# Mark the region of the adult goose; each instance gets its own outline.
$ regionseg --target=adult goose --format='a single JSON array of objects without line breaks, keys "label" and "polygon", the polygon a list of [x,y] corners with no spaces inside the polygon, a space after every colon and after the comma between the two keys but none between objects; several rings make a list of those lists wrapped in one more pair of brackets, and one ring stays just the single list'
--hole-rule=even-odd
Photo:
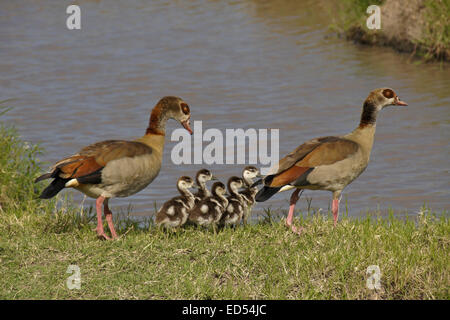
[{"label": "adult goose", "polygon": [[106,219],[113,238],[117,238],[117,234],[114,228],[112,220],[112,214],[108,206],[109,199],[116,197],[126,197],[134,194],[146,187],[155,179],[161,168],[165,135],[165,127],[167,119],[174,119],[178,121],[192,134],[192,130],[190,126],[190,109],[187,103],[178,97],[168,96],[161,99],[152,110],[148,127],[144,136],[134,141],[116,140],[109,140],[100,142],[84,147],[77,153],[54,164],[50,172],[38,177],[35,182],[50,178],[54,179],[39,197],[45,199],[51,198],[64,188],[75,188],[90,197],[96,198],[97,226],[96,230],[99,238],[110,239],[105,233],[103,228],[101,208],[103,204]]},{"label": "adult goose", "polygon": [[162,226],[168,228],[174,228],[179,227],[185,224],[188,218],[189,212],[193,207],[195,203],[194,196],[189,190],[189,188],[192,188],[194,183],[192,179],[186,176],[183,176],[178,179],[177,184],[177,188],[180,194],[180,195],[175,197],[164,203],[160,210],[157,212],[155,222],[157,226]]},{"label": "adult goose", "polygon": [[293,217],[295,205],[299,198],[299,192],[304,189],[319,190],[327,190],[332,192],[332,210],[335,227],[338,217],[340,196],[344,188],[360,175],[364,171],[368,164],[373,143],[378,112],[389,105],[408,106],[405,102],[401,101],[394,91],[389,88],[382,88],[371,91],[364,103],[359,126],[349,134],[342,136],[332,136],[322,137],[310,140],[299,146],[280,161],[276,173],[267,176],[262,180],[257,181],[254,185],[263,182],[264,186],[256,195],[256,202],[265,201],[278,192],[295,188],[290,199],[290,206],[286,223],[295,233],[300,233],[301,229],[296,228],[293,224]]}]

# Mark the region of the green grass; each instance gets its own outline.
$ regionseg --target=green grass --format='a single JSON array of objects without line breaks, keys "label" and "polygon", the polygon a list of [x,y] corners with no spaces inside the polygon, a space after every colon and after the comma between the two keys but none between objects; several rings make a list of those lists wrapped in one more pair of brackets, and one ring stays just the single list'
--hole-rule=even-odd
[{"label": "green grass", "polygon": [[425,15],[424,36],[419,42],[425,49],[424,58],[428,60],[435,58],[439,60],[450,59],[450,57],[446,57],[450,48],[450,25],[449,21],[450,13],[450,0],[427,0],[423,2],[427,9]]},{"label": "green grass", "polygon": [[[310,211],[295,222],[305,227],[305,234],[298,236],[287,230],[275,212],[268,209],[265,216],[256,223],[232,229],[226,228],[217,232],[189,227],[173,232],[165,232],[154,227],[151,220],[138,224],[130,219],[116,220],[121,238],[115,241],[99,241],[96,236],[92,209],[82,210],[67,201],[41,201],[36,198],[43,184],[35,185],[32,181],[41,171],[36,160],[39,148],[23,143],[12,129],[0,125],[0,174],[1,196],[0,223],[0,299],[424,299],[449,299],[449,237],[450,225],[446,212],[438,218],[426,210],[415,219],[398,219],[393,211],[388,219],[368,217],[359,219],[342,218],[335,229],[330,215]],[[381,290],[371,290],[366,287],[367,277],[366,270],[369,265],[379,265],[381,272]],[[78,265],[81,273],[81,289],[67,289],[68,265]]]},{"label": "green grass", "polygon": [[333,6],[332,11],[328,12],[335,22],[330,26],[332,30],[345,33],[352,27],[356,25],[365,26],[366,20],[368,16],[366,12],[367,8],[371,5],[376,5],[381,6],[386,0],[340,0],[337,5],[337,7]]}]

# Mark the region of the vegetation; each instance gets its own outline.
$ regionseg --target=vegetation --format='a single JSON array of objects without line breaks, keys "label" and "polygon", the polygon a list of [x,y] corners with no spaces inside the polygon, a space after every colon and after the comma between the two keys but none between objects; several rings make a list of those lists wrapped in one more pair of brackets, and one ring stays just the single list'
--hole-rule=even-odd
[{"label": "vegetation", "polygon": [[[350,39],[360,43],[372,45],[389,46],[401,52],[408,52],[425,60],[450,61],[450,24],[448,18],[450,14],[450,0],[416,0],[412,1],[404,0],[344,0],[339,2],[337,11],[338,16],[331,28]],[[381,16],[382,26],[381,30],[367,30],[366,23],[367,15],[366,10],[368,6],[373,4],[381,6],[381,10],[394,11]],[[408,13],[401,11],[408,10],[413,10],[414,15],[418,15],[413,20],[409,20]],[[414,28],[416,24],[420,26],[419,31]],[[389,28],[382,28],[388,22]]]},{"label": "vegetation", "polygon": [[450,60],[449,52],[450,48],[450,25],[449,21],[450,11],[450,0],[444,0],[436,1],[434,0],[428,0],[423,2],[427,9],[425,16],[424,37],[418,43],[425,48],[425,53],[424,57],[427,59],[435,58],[439,60]]},{"label": "vegetation", "polygon": [[[364,26],[367,18],[366,9],[371,5],[376,5],[381,6],[385,0],[340,0],[337,10],[338,17],[336,23],[331,26],[335,31],[343,32],[347,31],[356,25]],[[334,10],[332,14],[335,14]]]},{"label": "vegetation", "polygon": [[[32,182],[41,170],[36,159],[40,149],[21,141],[14,130],[0,125],[0,132],[0,275],[0,299],[327,299],[449,299],[449,220],[446,213],[438,217],[425,208],[416,219],[398,219],[392,211],[388,219],[370,217],[358,219],[343,217],[335,229],[330,215],[324,215],[318,212],[307,212],[294,222],[306,228],[303,236],[297,236],[284,227],[283,222],[269,209],[257,223],[215,231],[189,227],[173,232],[165,232],[154,227],[150,219],[139,224],[130,218],[118,221],[120,239],[113,241],[99,241],[92,230],[95,226],[92,211],[73,207],[66,201],[40,201],[37,197],[42,188]],[[381,273],[381,289],[367,289],[366,282],[369,276],[366,272],[368,265],[379,265]],[[77,265],[80,269],[81,289],[67,289],[68,265]]]}]

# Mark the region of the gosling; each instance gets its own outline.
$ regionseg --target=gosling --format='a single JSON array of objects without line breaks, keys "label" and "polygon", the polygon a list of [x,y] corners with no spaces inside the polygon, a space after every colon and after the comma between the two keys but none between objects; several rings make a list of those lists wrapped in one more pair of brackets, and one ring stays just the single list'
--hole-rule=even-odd
[{"label": "gosling", "polygon": [[181,195],[173,198],[164,203],[163,205],[156,215],[155,222],[157,226],[161,227],[170,228],[175,228],[180,227],[185,224],[188,218],[189,212],[194,206],[195,202],[194,196],[188,189],[192,188],[194,183],[191,177],[183,176],[178,179],[177,184],[177,189]]},{"label": "gosling", "polygon": [[211,196],[211,194],[209,190],[208,190],[206,186],[206,182],[212,180],[217,180],[208,169],[202,169],[197,172],[196,177],[196,183],[198,187],[198,191],[194,194],[195,199],[195,203],[197,203]]},{"label": "gosling", "polygon": [[202,226],[206,227],[213,226],[215,227],[220,220],[228,204],[228,200],[225,196],[226,192],[226,186],[221,182],[215,182],[212,187],[212,195],[198,202],[194,207],[189,213],[189,222]]},{"label": "gosling", "polygon": [[245,201],[243,197],[239,192],[238,189],[243,187],[244,183],[242,179],[238,177],[234,176],[229,179],[227,184],[228,186],[228,190],[231,195],[227,197],[228,201],[228,204],[224,213],[222,216],[220,223],[221,226],[225,226],[229,225],[232,226],[236,226],[241,220],[243,216],[244,212]]},{"label": "gosling", "polygon": [[244,208],[243,223],[246,224],[250,216],[252,208],[255,202],[255,197],[258,191],[258,187],[251,187],[253,183],[253,179],[260,177],[259,169],[253,166],[248,166],[243,169],[242,175],[245,186],[245,190],[241,191],[240,193],[244,199]]}]

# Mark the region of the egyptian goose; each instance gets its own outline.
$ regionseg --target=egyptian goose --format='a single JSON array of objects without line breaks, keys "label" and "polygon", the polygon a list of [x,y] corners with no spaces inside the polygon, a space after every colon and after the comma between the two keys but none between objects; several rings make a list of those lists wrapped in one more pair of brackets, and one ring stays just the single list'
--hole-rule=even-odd
[{"label": "egyptian goose", "polygon": [[292,224],[295,205],[299,198],[299,192],[304,189],[319,190],[327,190],[332,192],[332,210],[335,227],[338,217],[340,196],[344,188],[360,175],[364,171],[368,164],[374,139],[377,115],[380,110],[387,106],[393,105],[408,106],[405,102],[401,101],[391,88],[382,88],[371,91],[364,103],[359,126],[352,132],[343,136],[330,136],[313,139],[301,145],[285,157],[279,161],[276,173],[268,175],[262,180],[257,181],[254,186],[263,181],[264,186],[256,195],[256,202],[265,201],[278,192],[296,188],[290,199],[290,207],[286,223],[294,232],[300,233],[302,229],[298,229]]},{"label": "egyptian goose", "polygon": [[155,179],[161,168],[165,135],[165,126],[168,119],[178,120],[192,135],[192,130],[190,126],[190,109],[187,103],[178,97],[168,96],[161,99],[152,110],[148,127],[144,136],[134,141],[110,140],[99,142],[85,147],[77,153],[54,164],[50,172],[38,177],[35,182],[50,178],[54,179],[48,187],[41,193],[40,198],[45,199],[51,198],[64,188],[75,188],[90,197],[96,198],[97,226],[96,230],[99,238],[110,239],[105,233],[103,228],[101,207],[103,203],[106,219],[113,238],[117,238],[112,219],[112,214],[108,206],[109,199],[115,197],[126,197],[134,194],[146,187]]},{"label": "egyptian goose", "polygon": [[244,199],[244,204],[245,204],[243,220],[244,224],[246,223],[250,215],[252,207],[255,202],[255,197],[258,191],[258,187],[251,187],[253,184],[253,179],[260,176],[259,171],[256,167],[252,166],[246,166],[243,171],[242,174],[243,181],[245,185],[246,189],[240,192],[240,193]]},{"label": "egyptian goose", "polygon": [[218,223],[221,218],[224,211],[228,204],[227,198],[225,197],[226,189],[225,185],[221,182],[215,182],[211,189],[212,195],[202,200],[195,204],[194,208],[189,212],[189,221],[196,224],[207,227],[208,226],[214,226]]},{"label": "egyptian goose", "polygon": [[234,176],[229,179],[227,184],[230,195],[227,197],[228,201],[228,205],[221,219],[220,224],[223,225],[232,225],[234,226],[238,224],[242,218],[244,213],[245,203],[243,196],[239,193],[238,189],[242,188],[244,185],[244,180],[238,177]]},{"label": "egyptian goose", "polygon": [[198,187],[198,191],[194,194],[196,203],[204,199],[212,195],[211,194],[209,190],[208,190],[206,186],[206,182],[212,180],[216,180],[216,179],[209,170],[205,169],[202,169],[197,172],[196,177],[196,183]]},{"label": "egyptian goose", "polygon": [[191,178],[186,176],[183,176],[178,179],[177,184],[177,189],[181,195],[173,198],[168,201],[164,203],[160,210],[157,212],[155,222],[157,226],[162,226],[168,228],[174,228],[179,227],[185,224],[187,220],[188,216],[188,212],[194,207],[195,201],[194,196],[188,189],[193,187],[194,182]]}]

